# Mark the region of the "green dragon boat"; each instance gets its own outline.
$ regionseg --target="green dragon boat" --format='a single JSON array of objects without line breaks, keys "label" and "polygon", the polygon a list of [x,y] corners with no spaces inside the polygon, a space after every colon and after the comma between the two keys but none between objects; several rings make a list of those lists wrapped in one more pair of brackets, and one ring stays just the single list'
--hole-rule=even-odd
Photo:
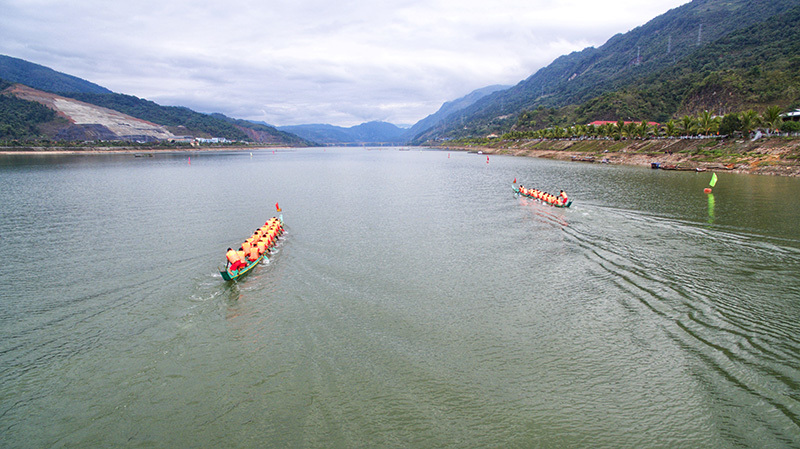
[{"label": "green dragon boat", "polygon": [[[238,279],[248,273],[263,260],[269,261],[267,255],[270,249],[274,247],[277,242],[277,236],[275,240],[269,248],[255,260],[250,262],[245,266],[237,270],[230,270],[230,266],[220,267],[218,268],[222,278],[226,281],[230,281]],[[282,214],[277,218],[281,228],[283,227],[283,219]]]},{"label": "green dragon boat", "polygon": [[519,195],[533,199],[535,199],[545,204],[547,204],[553,207],[562,208],[569,208],[573,201],[569,200],[563,204],[557,204],[548,202],[520,192],[519,186],[512,184],[512,188],[515,194],[515,195]]}]

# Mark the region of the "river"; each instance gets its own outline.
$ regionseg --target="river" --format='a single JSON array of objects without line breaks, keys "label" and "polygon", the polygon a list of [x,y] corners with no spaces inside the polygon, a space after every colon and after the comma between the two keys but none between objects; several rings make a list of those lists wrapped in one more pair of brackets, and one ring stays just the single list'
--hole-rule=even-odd
[{"label": "river", "polygon": [[[51,447],[404,448],[643,448],[800,447],[800,179],[721,173],[711,195],[702,193],[712,174],[662,171],[641,168],[403,148],[316,148],[180,154],[0,156],[0,446],[7,448]],[[276,212],[280,204],[287,232],[268,261],[237,282],[224,282],[217,270],[228,247],[237,245]],[[563,188],[574,202],[569,209],[553,208],[512,194],[512,180],[554,193]]]}]

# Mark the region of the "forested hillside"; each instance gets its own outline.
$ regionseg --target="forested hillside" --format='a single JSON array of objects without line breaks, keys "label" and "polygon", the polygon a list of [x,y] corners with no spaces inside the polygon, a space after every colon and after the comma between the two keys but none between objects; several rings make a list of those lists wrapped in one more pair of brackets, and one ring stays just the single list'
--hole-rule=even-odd
[{"label": "forested hillside", "polygon": [[41,90],[56,93],[67,92],[112,93],[108,89],[77,77],[59,72],[47,67],[20,59],[0,54],[0,77],[12,83],[20,83]]},{"label": "forested hillside", "polygon": [[[287,144],[306,145],[310,143],[298,137],[265,125],[260,125],[245,121],[232,119],[220,114],[203,114],[184,107],[166,106],[159,105],[154,102],[129,95],[117,94],[104,94],[74,93],[67,96],[89,103],[119,111],[131,116],[169,127],[182,127],[185,133],[200,134],[210,137],[220,137],[232,140],[267,142],[283,141]],[[180,134],[180,130],[176,129],[173,133]]]},{"label": "forested hillside", "polygon": [[[175,135],[187,135],[195,137],[217,137],[235,141],[246,141],[294,146],[308,146],[314,144],[293,134],[280,131],[273,127],[230,118],[220,114],[203,114],[184,107],[162,106],[150,101],[133,96],[114,93],[107,89],[82,79],[55,71],[46,67],[0,54],[0,92],[17,83],[42,91],[60,95],[117,111],[130,116],[170,128]],[[0,140],[20,139],[24,140],[61,139],[66,134],[57,132],[67,124],[64,119],[57,119],[56,113],[42,104],[17,98],[12,94],[0,95]],[[65,123],[50,123],[60,120]]]},{"label": "forested hillside", "polygon": [[[27,139],[41,137],[41,132],[38,126],[56,119],[56,113],[45,106],[38,103],[19,99],[13,96],[0,94],[0,140]],[[12,84],[4,80],[0,79],[0,93]]]},{"label": "forested hillside", "polygon": [[[417,142],[433,138],[475,136],[506,132],[516,124],[523,111],[537,117],[537,121],[522,126],[543,127],[587,122],[600,119],[613,120],[619,119],[663,121],[684,113],[694,113],[701,109],[716,107],[720,112],[757,105],[781,105],[787,107],[797,104],[796,80],[793,73],[797,73],[797,34],[799,9],[795,0],[696,0],[668,12],[625,34],[615,36],[602,46],[563,56],[512,88],[486,97],[442,124],[417,138]],[[716,85],[729,89],[724,92],[715,90]]]}]

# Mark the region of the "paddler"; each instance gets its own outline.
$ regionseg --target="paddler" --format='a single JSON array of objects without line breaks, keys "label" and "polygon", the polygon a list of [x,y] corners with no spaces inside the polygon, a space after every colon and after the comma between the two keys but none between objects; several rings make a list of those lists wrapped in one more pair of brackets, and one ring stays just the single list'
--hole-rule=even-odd
[{"label": "paddler", "polygon": [[243,254],[243,250],[241,254],[231,248],[228,248],[226,255],[227,262],[226,265],[229,264],[231,271],[236,271],[240,268],[246,265],[244,261]]},{"label": "paddler", "polygon": [[248,259],[251,263],[252,262],[256,261],[259,257],[258,247],[254,245],[255,246],[251,246],[250,251],[248,255]]},{"label": "paddler", "polygon": [[239,258],[237,252],[231,248],[228,248],[226,254],[227,263],[226,261],[226,267],[230,267],[231,271],[237,271],[239,264]]},{"label": "paddler", "polygon": [[559,195],[563,198],[563,202],[566,203],[568,201],[568,197],[566,193],[562,190],[560,190],[560,194]]}]

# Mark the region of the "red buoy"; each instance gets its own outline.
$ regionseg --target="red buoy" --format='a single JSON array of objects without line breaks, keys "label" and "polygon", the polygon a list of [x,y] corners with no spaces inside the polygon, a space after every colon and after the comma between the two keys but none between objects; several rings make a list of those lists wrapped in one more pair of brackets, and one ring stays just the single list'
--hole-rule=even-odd
[{"label": "red buoy", "polygon": [[707,187],[707,188],[704,189],[704,193],[708,194],[712,192],[712,189]]}]

